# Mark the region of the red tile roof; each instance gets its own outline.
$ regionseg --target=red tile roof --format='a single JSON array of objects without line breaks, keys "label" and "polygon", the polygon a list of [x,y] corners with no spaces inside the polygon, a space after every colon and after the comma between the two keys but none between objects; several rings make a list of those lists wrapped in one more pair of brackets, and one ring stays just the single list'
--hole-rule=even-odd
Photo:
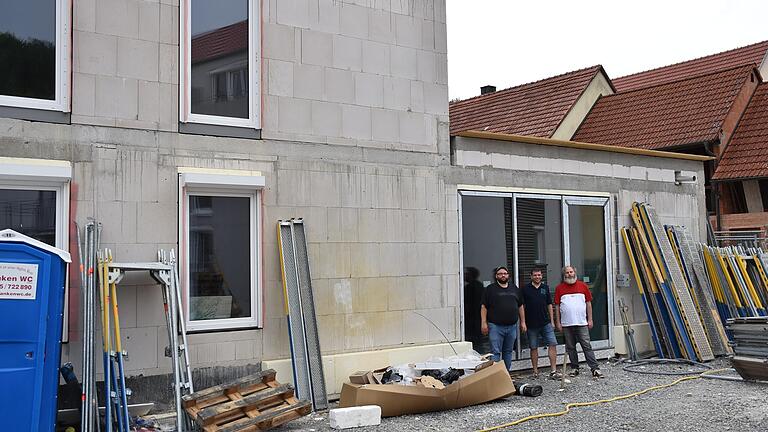
[{"label": "red tile roof", "polygon": [[650,149],[668,149],[717,139],[724,119],[740,89],[750,77],[753,66],[742,66],[727,70],[647,88],[605,96],[596,103],[571,140]]},{"label": "red tile roof", "polygon": [[248,21],[245,20],[205,33],[192,37],[191,44],[191,63],[196,63],[210,60],[243,50],[248,49]]},{"label": "red tile roof", "polygon": [[728,69],[738,66],[749,65],[760,66],[768,50],[768,40],[750,45],[699,58],[650,70],[629,75],[614,79],[613,83],[618,92],[622,92],[647,87],[700,75],[720,70]]},{"label": "red tile roof", "polygon": [[451,103],[449,107],[450,131],[451,135],[464,131],[473,130],[541,137],[551,137],[563,119],[597,73],[604,73],[602,67],[598,65],[538,81]]},{"label": "red tile roof", "polygon": [[768,83],[759,84],[742,117],[730,142],[725,149],[714,173],[713,180],[723,180],[762,177],[768,177]]}]

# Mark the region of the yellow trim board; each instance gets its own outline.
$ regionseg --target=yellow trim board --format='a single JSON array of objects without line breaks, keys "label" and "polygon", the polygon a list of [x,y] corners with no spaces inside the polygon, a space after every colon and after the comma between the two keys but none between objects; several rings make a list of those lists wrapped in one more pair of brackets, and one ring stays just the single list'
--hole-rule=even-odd
[{"label": "yellow trim board", "polygon": [[464,131],[454,135],[467,138],[475,138],[486,139],[542,145],[588,150],[630,154],[636,155],[674,159],[678,159],[703,162],[716,159],[714,157],[679,153],[664,151],[634,148],[624,147],[609,145],[544,138],[502,133],[478,131]]}]

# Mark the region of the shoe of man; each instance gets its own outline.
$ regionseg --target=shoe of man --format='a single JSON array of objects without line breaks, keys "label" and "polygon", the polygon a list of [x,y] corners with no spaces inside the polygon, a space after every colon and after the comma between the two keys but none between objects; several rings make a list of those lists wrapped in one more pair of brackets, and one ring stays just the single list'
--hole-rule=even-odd
[{"label": "shoe of man", "polygon": [[578,376],[579,374],[579,370],[578,368],[574,368],[569,370],[569,376],[574,377]]},{"label": "shoe of man", "polygon": [[561,373],[557,371],[551,371],[549,375],[550,379],[555,380],[561,380],[563,377]]},{"label": "shoe of man", "polygon": [[601,369],[596,369],[592,370],[592,375],[594,379],[604,378],[604,374],[599,370]]}]

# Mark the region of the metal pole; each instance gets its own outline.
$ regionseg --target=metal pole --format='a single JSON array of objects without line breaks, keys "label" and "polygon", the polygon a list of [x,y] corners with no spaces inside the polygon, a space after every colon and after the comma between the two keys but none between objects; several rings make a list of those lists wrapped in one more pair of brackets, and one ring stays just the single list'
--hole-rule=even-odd
[{"label": "metal pole", "polygon": [[[105,410],[105,431],[112,432],[112,414],[111,410],[112,406],[111,387],[112,382],[111,371],[110,349],[109,324],[109,316],[108,311],[109,297],[108,290],[105,286],[106,282],[106,275],[104,275],[104,266],[98,265],[101,312],[102,322],[103,356],[104,390]],[[99,260],[101,263],[101,256]]]},{"label": "metal pole", "polygon": [[112,301],[112,310],[114,317],[114,321],[115,325],[114,330],[118,378],[117,381],[119,394],[118,394],[122,417],[121,428],[126,432],[130,431],[130,417],[128,412],[127,395],[127,391],[125,383],[124,364],[124,354],[122,349],[119,318],[117,294],[117,281],[109,281],[109,269],[108,264],[113,261],[111,251],[106,250],[105,254],[107,259],[105,263],[105,271],[107,275],[107,282],[110,286]]},{"label": "metal pole", "polygon": [[174,290],[176,295],[179,327],[181,333],[183,346],[181,347],[183,350],[185,364],[187,385],[189,393],[193,393],[194,389],[189,356],[185,317],[183,313],[183,305],[181,300],[180,283],[180,279],[178,269],[179,267],[176,258],[174,250],[170,250],[170,261],[173,268],[173,277],[172,282],[174,286]]}]

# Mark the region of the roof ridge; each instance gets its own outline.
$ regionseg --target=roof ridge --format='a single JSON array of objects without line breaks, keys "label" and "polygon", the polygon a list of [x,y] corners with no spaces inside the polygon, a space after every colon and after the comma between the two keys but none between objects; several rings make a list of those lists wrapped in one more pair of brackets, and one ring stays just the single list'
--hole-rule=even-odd
[{"label": "roof ridge", "polygon": [[[655,71],[666,68],[696,61],[737,51],[753,47],[762,44],[768,43],[768,40],[765,40],[754,43],[730,49],[723,51],[694,58],[666,65],[660,66],[654,68],[648,69],[630,74],[615,78],[614,81],[622,80],[623,79],[632,77],[650,72]],[[768,46],[767,49],[768,52]]]},{"label": "roof ridge", "polygon": [[472,101],[481,98],[488,97],[512,90],[519,89],[522,87],[530,86],[532,87],[537,84],[541,84],[545,81],[565,77],[565,76],[579,73],[594,69],[596,74],[600,70],[604,70],[601,64],[591,66],[579,69],[544,78],[534,81],[517,85],[496,91],[492,93],[478,95],[465,99],[450,102],[450,105],[460,104],[464,102]]},{"label": "roof ridge", "polygon": [[640,91],[645,91],[666,85],[670,85],[701,78],[706,76],[724,73],[727,72],[738,69],[755,69],[754,64],[745,64],[741,65],[735,66],[708,72],[704,72],[696,75],[683,77],[671,81],[667,81],[643,87],[634,88],[629,90],[617,92],[611,95],[608,95],[604,97],[611,97],[618,96]]}]

